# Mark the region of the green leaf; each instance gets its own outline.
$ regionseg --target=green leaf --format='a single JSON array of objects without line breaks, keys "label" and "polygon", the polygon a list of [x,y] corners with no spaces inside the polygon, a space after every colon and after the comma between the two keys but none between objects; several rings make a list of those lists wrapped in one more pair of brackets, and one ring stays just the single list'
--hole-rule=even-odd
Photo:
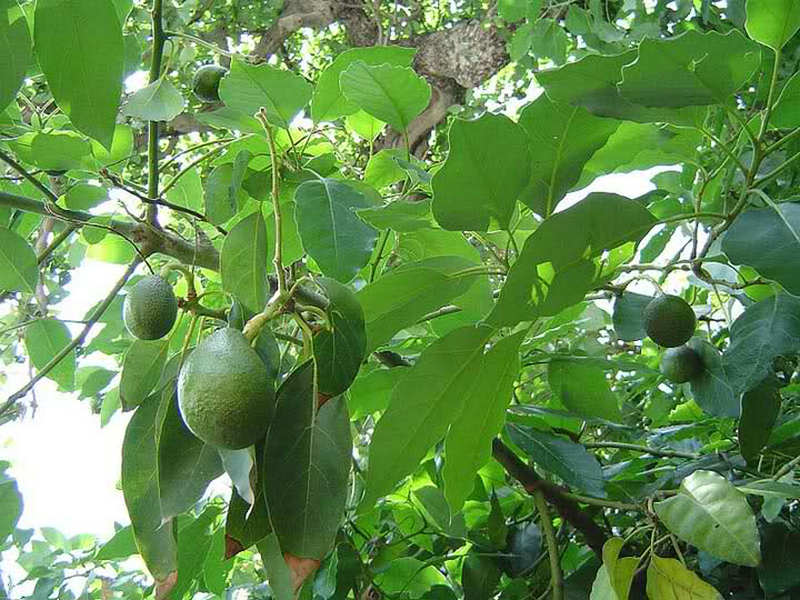
[{"label": "green leaf", "polygon": [[800,486],[781,481],[765,480],[745,484],[738,487],[739,490],[747,494],[758,495],[767,498],[800,499]]},{"label": "green leaf", "polygon": [[465,600],[482,600],[493,597],[495,589],[500,580],[501,573],[495,562],[490,558],[469,553],[463,563],[461,581]]},{"label": "green leaf", "polygon": [[513,383],[519,372],[519,346],[524,336],[524,331],[501,340],[485,354],[475,368],[479,370],[474,387],[465,396],[461,413],[453,422],[445,439],[445,465],[442,472],[447,500],[454,513],[460,510],[473,488],[477,471],[491,459],[492,440],[501,430],[505,420],[505,411],[511,400]]},{"label": "green leaf", "polygon": [[363,309],[354,293],[347,287],[329,278],[321,278],[318,282],[324,290],[330,302],[326,310],[331,329],[325,329],[316,334],[313,339],[313,352],[317,370],[317,384],[320,393],[331,397],[342,393],[348,389],[357,375],[366,351],[366,334]]},{"label": "green leaf", "polygon": [[463,408],[465,399],[477,381],[485,343],[491,332],[489,328],[464,327],[454,331],[425,348],[417,361],[394,389],[390,405],[376,425],[370,447],[366,490],[361,507],[371,507],[378,498],[388,493],[398,481],[416,469],[431,446],[443,438],[449,427],[459,416]]},{"label": "green leaf", "polygon": [[113,537],[102,546],[96,554],[95,559],[99,561],[121,559],[130,557],[138,552],[133,530],[131,526],[126,526],[116,532]]},{"label": "green leaf", "polygon": [[78,130],[96,139],[107,148],[111,147],[121,95],[124,58],[123,39],[120,22],[113,4],[105,0],[37,0],[34,21],[34,39],[36,53],[51,92],[57,104]]},{"label": "green leaf", "polygon": [[770,121],[770,125],[779,128],[795,128],[800,126],[800,73],[795,73],[785,84],[771,114]]},{"label": "green leaf", "polygon": [[161,77],[160,79],[139,90],[129,97],[122,111],[125,115],[147,121],[170,121],[179,115],[184,109],[186,102],[184,98],[171,82]]},{"label": "green leaf", "polygon": [[417,49],[413,48],[404,48],[392,46],[372,46],[374,47],[354,48],[345,51],[338,55],[330,65],[322,72],[316,85],[311,103],[311,112],[315,122],[330,121],[342,116],[358,112],[358,105],[348,99],[343,95],[340,85],[340,74],[352,64],[358,61],[370,65],[377,65],[386,64],[404,67],[410,67]]},{"label": "green leaf", "polygon": [[763,561],[758,570],[759,584],[768,597],[772,598],[790,590],[800,584],[800,571],[796,567],[796,558],[800,552],[800,531],[791,528],[781,522],[764,525],[761,534],[763,553]]},{"label": "green leaf", "polygon": [[398,163],[396,159],[401,157],[406,154],[401,149],[393,148],[389,148],[381,150],[372,156],[367,164],[364,175],[364,181],[376,189],[380,189],[393,183],[406,179],[406,172]]},{"label": "green leaf", "polygon": [[173,532],[173,521],[162,522],[158,483],[158,460],[156,442],[156,432],[159,424],[157,416],[160,402],[160,394],[153,394],[145,401],[133,415],[127,426],[122,448],[122,490],[139,551],[149,570],[158,583],[165,582],[175,575],[177,568],[177,546]]},{"label": "green leaf", "polygon": [[625,292],[615,298],[613,314],[613,325],[618,338],[624,341],[635,341],[643,339],[647,335],[644,327],[643,310],[653,299],[654,297],[631,292]]},{"label": "green leaf", "polygon": [[4,111],[15,98],[24,80],[25,73],[32,60],[31,40],[28,25],[23,12],[15,0],[0,0],[0,112]]},{"label": "green leaf", "polygon": [[267,234],[265,222],[259,210],[240,220],[227,235],[224,240],[220,257],[220,268],[223,288],[234,296],[251,311],[256,312],[262,311],[268,299],[267,262]]},{"label": "green leaf", "polygon": [[662,523],[673,533],[685,541],[724,561],[743,566],[757,566],[761,560],[761,555],[758,532],[754,515],[744,495],[721,475],[711,471],[698,470],[683,480],[678,493],[674,496],[654,504],[655,511]]},{"label": "green leaf", "polygon": [[531,575],[531,571],[541,553],[542,534],[536,523],[531,521],[526,524],[521,524],[512,529],[508,542],[507,552],[511,555],[508,560],[509,575],[516,578],[527,575]]},{"label": "green leaf", "polygon": [[295,600],[296,596],[292,582],[292,574],[285,561],[283,553],[278,538],[275,534],[271,534],[257,544],[268,578],[271,591],[276,600]]},{"label": "green leaf", "polygon": [[202,576],[202,569],[207,555],[211,546],[212,540],[210,528],[220,511],[219,505],[209,503],[196,519],[181,527],[178,533],[178,576],[170,595],[171,600],[182,600],[191,587],[197,577]]},{"label": "green leaf", "polygon": [[240,546],[234,549],[226,550],[226,557],[228,558],[241,551],[249,548],[262,540],[272,532],[272,527],[267,510],[266,500],[264,494],[262,482],[258,481],[256,486],[253,505],[249,505],[237,492],[233,491],[230,499],[225,527],[226,536]]},{"label": "green leaf", "polygon": [[722,242],[722,250],[734,264],[745,264],[752,267],[766,278],[775,280],[793,295],[800,295],[800,225],[800,203],[786,202],[771,207],[748,210],[738,216],[726,233]]},{"label": "green leaf", "polygon": [[544,94],[521,111],[519,125],[527,132],[531,161],[530,180],[520,199],[524,203],[543,217],[550,216],[558,204],[577,181],[585,164],[597,150],[603,146],[619,125],[618,121],[594,116],[584,109],[572,106],[555,104]]},{"label": "green leaf", "polygon": [[358,215],[365,221],[377,229],[391,229],[397,232],[410,232],[422,229],[429,229],[435,226],[431,214],[431,202],[423,200],[418,202],[395,201],[383,206],[359,210]]},{"label": "green leaf", "polygon": [[220,97],[226,106],[246,115],[254,115],[263,107],[266,111],[268,121],[277,127],[288,128],[293,119],[307,104],[311,96],[311,87],[302,76],[264,64],[256,65],[249,65],[240,60],[232,60],[230,71],[221,80],[219,92]]},{"label": "green leaf", "polygon": [[198,169],[192,169],[182,176],[173,187],[168,190],[166,194],[167,200],[176,205],[196,210],[202,212],[204,208],[203,191],[202,181]]},{"label": "green leaf", "polygon": [[800,350],[800,299],[784,294],[780,294],[765,299],[750,306],[733,323],[730,327],[731,342],[724,356],[724,365],[734,389],[741,391],[748,390],[772,374],[773,370],[772,365],[775,357],[794,354]]},{"label": "green leaf", "polygon": [[647,595],[650,600],[674,600],[679,598],[683,600],[719,600],[723,598],[716,589],[701,579],[694,573],[683,566],[681,562],[675,559],[663,558],[652,553],[650,564],[647,570]]},{"label": "green leaf", "polygon": [[12,534],[17,525],[23,509],[23,500],[18,488],[16,480],[10,477],[5,472],[0,472],[0,542],[4,542],[8,536]]},{"label": "green leaf", "polygon": [[270,519],[283,551],[299,557],[322,559],[330,550],[344,514],[351,460],[350,424],[344,399],[340,397],[330,399],[317,411],[318,396],[313,361],[308,361],[293,371],[278,390],[275,410],[267,434],[264,452],[263,479]]},{"label": "green leaf", "polygon": [[[61,351],[71,342],[71,336],[69,330],[65,324],[53,318],[37,319],[25,328],[25,346],[32,364],[37,370],[41,370]],[[74,390],[76,362],[74,349],[68,353],[58,364],[49,371],[47,377],[55,382],[64,390]]]},{"label": "green leaf", "polygon": [[446,162],[433,178],[433,213],[438,223],[446,229],[487,231],[493,217],[502,227],[506,228],[516,205],[516,201],[528,182],[530,171],[530,163],[527,138],[524,131],[506,116],[487,114],[474,121],[454,120],[448,134],[450,150]]},{"label": "green leaf", "polygon": [[374,117],[389,124],[399,131],[405,131],[413,119],[427,107],[431,94],[431,89],[426,80],[417,74],[409,67],[398,66],[389,64],[371,65],[358,59],[340,73],[340,88],[346,99]]},{"label": "green leaf", "polygon": [[603,370],[598,366],[588,361],[572,360],[552,360],[548,366],[548,381],[553,392],[570,412],[585,417],[596,417],[613,421],[618,421],[621,417],[617,397],[610,389]]},{"label": "green leaf", "polygon": [[18,138],[9,144],[22,160],[45,170],[65,170],[82,167],[85,160],[91,156],[91,145],[81,136],[69,131],[45,133],[40,132],[26,134]]},{"label": "green leaf", "polygon": [[748,34],[751,38],[771,48],[777,52],[793,37],[800,27],[800,7],[795,0],[773,0],[766,2],[755,0],[747,0],[746,7],[747,17],[745,27]]},{"label": "green leaf", "polygon": [[241,191],[233,185],[233,164],[226,163],[215,167],[208,176],[204,191],[205,212],[208,219],[214,224],[223,224],[236,214],[238,207],[238,198]]},{"label": "green leaf", "polygon": [[78,183],[69,189],[64,196],[64,203],[66,207],[72,210],[88,210],[104,202],[108,199],[108,191],[106,188],[86,183]]},{"label": "green leaf", "polygon": [[537,465],[546,471],[559,477],[570,487],[576,488],[596,497],[605,497],[604,480],[601,467],[597,459],[582,446],[559,436],[516,424],[509,424],[506,429],[512,441],[529,455]]},{"label": "green leaf", "polygon": [[738,435],[740,452],[749,464],[755,464],[761,450],[766,444],[779,413],[781,404],[781,398],[777,382],[769,379],[750,389],[742,396],[741,405],[741,416],[739,422]]},{"label": "green leaf", "polygon": [[415,558],[409,557],[403,557],[391,561],[388,569],[375,576],[375,582],[383,592],[394,597],[421,598],[435,585],[447,585],[447,579],[435,567]]},{"label": "green leaf", "polygon": [[203,442],[194,436],[185,425],[178,410],[177,399],[170,386],[165,392],[166,409],[158,440],[158,464],[159,486],[162,518],[170,518],[189,510],[201,499],[210,482],[223,474],[222,462],[216,448]]},{"label": "green leaf", "polygon": [[692,394],[696,403],[707,413],[719,417],[738,417],[741,409],[740,405],[739,394],[732,379],[732,373],[714,346],[702,338],[693,338],[686,344],[698,353],[701,358],[703,369],[699,375],[691,379],[690,383]]},{"label": "green leaf", "polygon": [[7,291],[20,291],[32,294],[39,280],[39,274],[36,255],[31,247],[23,238],[13,231],[0,226],[0,290]]},{"label": "green leaf", "polygon": [[123,410],[128,411],[140,405],[154,389],[159,382],[163,370],[166,363],[169,346],[168,339],[155,341],[135,340],[125,354],[121,373],[120,388],[120,394]]},{"label": "green leaf", "polygon": [[597,576],[593,585],[590,600],[628,600],[631,585],[639,560],[634,557],[619,558],[619,554],[624,544],[623,538],[613,537],[604,544],[602,553],[603,564],[598,571]]},{"label": "green leaf", "polygon": [[348,392],[348,407],[352,419],[358,419],[371,414],[385,410],[389,403],[393,388],[402,377],[404,373],[404,368],[393,368],[389,369],[377,369],[366,374],[360,375],[353,383]]},{"label": "green leaf", "polygon": [[623,78],[619,88],[623,97],[631,102],[652,107],[678,107],[724,103],[749,80],[761,61],[759,48],[737,30],[733,29],[725,35],[714,31],[703,33],[691,31],[670,39],[644,39],[639,47],[639,54],[636,61],[622,69]]},{"label": "green leaf", "polygon": [[305,182],[295,190],[295,216],[297,227],[305,249],[316,262],[324,274],[343,282],[349,282],[369,260],[377,237],[377,231],[358,217],[356,210],[371,205],[365,195],[345,182],[324,178]]},{"label": "green leaf", "polygon": [[567,58],[567,51],[570,44],[570,40],[566,32],[556,19],[545,18],[541,18],[531,25],[531,32],[530,34],[533,53],[537,59],[549,58],[557,65],[563,64]]},{"label": "green leaf", "polygon": [[486,319],[495,326],[512,325],[544,315],[549,317],[582,300],[585,293],[592,287],[595,276],[595,266],[588,259],[629,242],[634,242],[643,238],[655,222],[653,215],[638,202],[615,194],[592,193],[579,203],[546,219],[527,239],[518,259],[512,267],[494,310]]}]

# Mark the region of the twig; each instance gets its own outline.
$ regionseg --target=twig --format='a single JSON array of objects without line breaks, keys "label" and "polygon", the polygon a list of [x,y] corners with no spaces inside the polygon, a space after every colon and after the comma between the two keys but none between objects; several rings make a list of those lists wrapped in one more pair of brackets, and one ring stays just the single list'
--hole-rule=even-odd
[{"label": "twig", "polygon": [[697,454],[677,451],[656,449],[645,446],[627,443],[613,442],[584,442],[583,445],[587,448],[611,448],[622,449],[645,453],[655,456],[678,458],[696,459],[701,456]]},{"label": "twig", "polygon": [[[166,38],[163,28],[162,0],[154,0],[151,12],[152,30],[152,38],[151,63],[149,73],[149,83],[151,84],[157,81],[160,76],[164,45]],[[148,121],[148,198],[159,198],[159,123],[155,121]],[[157,218],[157,210],[155,204],[147,204],[147,221],[155,225]]]},{"label": "twig", "polygon": [[272,186],[271,190],[273,206],[273,214],[275,225],[275,246],[273,262],[278,284],[278,293],[283,295],[286,291],[286,275],[283,269],[282,250],[282,220],[279,196],[279,169],[276,145],[274,139],[272,129],[268,121],[265,108],[261,108],[257,116],[265,131],[270,151]]},{"label": "twig", "polygon": [[550,566],[552,593],[553,600],[563,600],[564,596],[564,588],[563,573],[561,569],[557,542],[553,525],[545,498],[541,490],[537,490],[533,495],[534,501],[540,518],[540,522],[545,538],[547,546]]}]

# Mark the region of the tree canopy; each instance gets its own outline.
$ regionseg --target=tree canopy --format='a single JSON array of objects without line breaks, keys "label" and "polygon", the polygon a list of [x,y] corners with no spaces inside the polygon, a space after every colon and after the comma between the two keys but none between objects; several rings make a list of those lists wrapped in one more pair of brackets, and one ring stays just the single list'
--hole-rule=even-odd
[{"label": "tree canopy", "polygon": [[[0,596],[75,599],[143,598],[408,599],[701,600],[800,599],[800,483],[800,207],[796,190],[800,165],[800,4],[795,0],[519,0],[432,2],[425,0],[286,0],[281,3],[190,0],[0,0],[0,360],[31,373],[0,399],[0,424],[35,417],[37,383],[46,378],[97,413],[98,427],[126,418],[120,485],[130,519],[110,540],[18,526],[24,500],[6,462],[0,462],[0,552],[24,575],[0,580]],[[81,291],[93,302],[83,316],[62,311],[73,274],[98,262],[118,264],[121,277]],[[628,194],[628,182],[652,168],[652,191]],[[218,478],[230,484],[222,497],[207,491]]]}]

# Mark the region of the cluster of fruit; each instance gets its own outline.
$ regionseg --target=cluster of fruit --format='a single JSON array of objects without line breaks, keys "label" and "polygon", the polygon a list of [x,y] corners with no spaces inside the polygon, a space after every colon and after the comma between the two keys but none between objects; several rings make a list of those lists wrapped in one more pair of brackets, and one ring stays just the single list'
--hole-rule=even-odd
[{"label": "cluster of fruit", "polygon": [[660,370],[665,377],[675,383],[685,383],[701,375],[705,368],[701,356],[698,351],[698,346],[692,338],[696,325],[696,318],[692,307],[679,296],[664,294],[653,299],[646,307],[643,314],[645,329],[649,337],[658,345],[667,348],[660,361]]}]

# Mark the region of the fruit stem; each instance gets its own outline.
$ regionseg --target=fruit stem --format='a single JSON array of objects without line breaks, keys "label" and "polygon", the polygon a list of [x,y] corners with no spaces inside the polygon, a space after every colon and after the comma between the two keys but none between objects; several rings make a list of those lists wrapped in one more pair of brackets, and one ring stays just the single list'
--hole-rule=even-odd
[{"label": "fruit stem", "polygon": [[286,281],[286,275],[283,269],[282,250],[282,223],[280,202],[279,199],[279,169],[277,151],[272,129],[267,118],[266,109],[262,107],[259,111],[256,116],[261,123],[265,131],[270,151],[270,155],[272,175],[272,191],[273,213],[275,225],[275,248],[273,262],[276,273],[278,285],[278,294],[285,294],[287,286]]},{"label": "fruit stem", "polygon": [[160,271],[160,276],[164,279],[166,279],[170,271],[174,270],[183,274],[187,283],[187,298],[190,302],[196,300],[197,296],[195,284],[194,274],[193,270],[185,265],[175,262],[170,262],[165,264]]},{"label": "fruit stem", "polygon": [[553,600],[563,600],[564,596],[564,587],[563,574],[560,563],[560,558],[556,536],[546,499],[540,490],[536,490],[533,495],[537,511],[539,514],[541,527],[544,533],[546,542],[550,566],[552,593]]}]

